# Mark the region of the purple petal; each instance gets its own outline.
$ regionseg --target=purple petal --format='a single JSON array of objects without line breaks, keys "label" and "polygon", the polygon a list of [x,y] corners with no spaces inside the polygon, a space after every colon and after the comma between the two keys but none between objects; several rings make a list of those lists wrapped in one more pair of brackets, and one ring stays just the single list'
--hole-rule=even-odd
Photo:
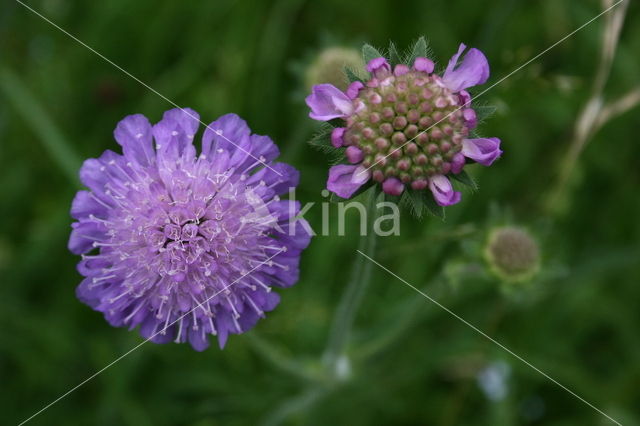
[{"label": "purple petal", "polygon": [[361,162],[362,162],[364,155],[362,150],[355,146],[350,146],[346,148],[345,154],[349,162],[353,164],[357,164]]},{"label": "purple petal", "polygon": [[474,110],[470,108],[467,108],[463,110],[463,116],[465,123],[468,128],[473,129],[477,126],[477,116],[475,110]]},{"label": "purple petal", "polygon": [[240,157],[233,157],[232,162],[238,171],[250,171],[255,168],[265,167],[265,164],[269,164],[272,168],[271,162],[277,158],[280,153],[277,146],[270,137],[261,135],[252,134],[250,137],[250,143],[247,150],[252,154],[244,156],[244,161],[239,161]]},{"label": "purple petal", "polygon": [[247,157],[247,151],[251,150],[250,141],[250,130],[246,122],[236,114],[227,114],[222,116],[215,121],[208,125],[204,132],[202,140],[202,154],[209,158],[216,155],[217,150],[231,151],[235,154],[239,154],[243,157]]},{"label": "purple petal", "polygon": [[479,49],[472,48],[467,52],[458,66],[458,60],[466,48],[465,44],[461,44],[457,53],[450,60],[442,79],[446,87],[454,92],[458,92],[464,89],[477,85],[485,83],[489,76],[489,67],[487,59]]},{"label": "purple petal", "polygon": [[355,99],[358,95],[359,91],[363,88],[364,88],[364,84],[360,81],[351,82],[346,91],[347,96],[351,99]]},{"label": "purple petal", "polygon": [[327,121],[336,118],[345,118],[353,112],[353,106],[351,101],[347,95],[331,84],[321,84],[313,87],[312,93],[304,100],[311,110],[309,116],[313,119],[320,121]]},{"label": "purple petal", "polygon": [[395,66],[394,70],[394,74],[395,76],[399,76],[407,74],[410,70],[408,66],[404,64],[399,64]]},{"label": "purple petal", "polygon": [[173,161],[187,152],[190,158],[195,157],[195,149],[192,144],[194,136],[198,129],[200,121],[199,114],[193,110],[188,108],[177,108],[165,112],[161,121],[153,126],[153,135],[156,142],[156,147],[158,151],[158,155],[166,160]]},{"label": "purple petal", "polygon": [[202,351],[206,349],[209,345],[209,341],[208,336],[201,328],[206,326],[204,324],[200,324],[198,328],[194,330],[193,326],[188,326],[188,340],[192,347],[197,351]]},{"label": "purple petal", "polygon": [[351,197],[370,177],[370,173],[361,166],[349,165],[337,165],[330,168],[329,173],[329,177],[327,183],[327,189],[339,196],[346,199]]},{"label": "purple petal", "polygon": [[81,190],[77,193],[73,200],[71,210],[71,216],[76,219],[87,218],[90,214],[102,218],[106,218],[108,211],[103,205],[99,203],[92,197],[88,191]]},{"label": "purple petal", "polygon": [[455,174],[459,174],[462,170],[465,164],[465,158],[463,154],[461,153],[456,153],[453,157],[451,163],[451,172]]},{"label": "purple petal", "polygon": [[476,139],[467,139],[463,140],[462,154],[467,157],[485,166],[490,166],[495,160],[501,156],[502,152],[500,149],[500,139],[496,138],[478,138]]},{"label": "purple petal", "polygon": [[124,156],[130,161],[134,161],[143,166],[147,166],[153,163],[155,158],[155,153],[152,143],[152,129],[151,125],[146,117],[140,114],[134,114],[126,117],[119,122],[114,132],[114,136],[116,140],[123,148]]},{"label": "purple petal", "polygon": [[331,142],[334,147],[338,148],[342,146],[343,146],[343,136],[346,130],[346,128],[335,128],[332,130],[331,137]]},{"label": "purple petal", "polygon": [[379,78],[383,77],[389,74],[391,70],[391,67],[387,61],[384,57],[379,57],[373,59],[368,62],[366,69],[375,76]]},{"label": "purple petal", "polygon": [[414,62],[414,69],[425,72],[429,74],[433,72],[435,65],[433,61],[427,58],[421,57],[417,57]]},{"label": "purple petal", "polygon": [[383,191],[388,194],[392,195],[397,196],[401,195],[404,190],[404,185],[401,181],[394,177],[390,177],[385,180],[382,185]]},{"label": "purple petal", "polygon": [[458,95],[460,99],[460,103],[464,106],[468,108],[471,106],[471,102],[472,98],[469,92],[465,90],[461,90],[458,94]]},{"label": "purple petal", "polygon": [[429,187],[437,204],[441,206],[447,206],[455,204],[459,202],[461,198],[461,193],[453,190],[451,183],[447,177],[443,175],[435,175],[429,179]]},{"label": "purple petal", "polygon": [[85,253],[93,249],[93,243],[96,241],[104,241],[106,237],[104,227],[98,223],[94,222],[76,222],[72,224],[72,231],[68,243],[68,248],[72,253],[77,254]]}]

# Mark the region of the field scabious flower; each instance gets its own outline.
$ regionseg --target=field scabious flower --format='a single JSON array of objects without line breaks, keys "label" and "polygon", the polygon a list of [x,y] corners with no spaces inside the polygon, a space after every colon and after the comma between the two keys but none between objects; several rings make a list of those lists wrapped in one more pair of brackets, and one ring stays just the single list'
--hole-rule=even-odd
[{"label": "field scabious flower", "polygon": [[78,191],[70,211],[75,220],[69,242],[69,250],[83,257],[77,268],[85,278],[77,288],[77,298],[101,313],[112,326],[140,327],[140,335],[157,343],[188,342],[197,350],[204,350],[209,345],[209,335],[216,335],[222,348],[230,334],[244,333],[279,303],[279,297],[271,287],[289,287],[297,282],[300,253],[309,244],[310,236],[303,221],[295,218],[300,208],[296,202],[278,198],[298,183],[299,174],[292,166],[273,162],[280,153],[269,137],[252,134],[245,121],[233,114],[224,115],[209,125],[203,133],[201,154],[197,155],[193,140],[199,126],[199,115],[189,108],[166,111],[161,121],[152,126],[143,115],[128,116],[120,122],[114,132],[115,139],[122,146],[123,156],[108,150],[100,158],[86,160],[80,171],[81,182],[90,190]]},{"label": "field scabious flower", "polygon": [[384,192],[398,197],[407,189],[414,191],[430,190],[436,203],[443,207],[460,202],[461,194],[454,190],[449,178],[461,174],[467,159],[489,167],[501,154],[499,139],[473,137],[472,132],[479,121],[472,103],[472,98],[467,89],[485,83],[489,76],[489,65],[484,55],[477,49],[466,50],[466,46],[461,44],[458,51],[451,59],[442,75],[434,73],[435,63],[426,56],[415,56],[410,63],[396,63],[393,67],[385,57],[375,55],[369,58],[366,68],[370,76],[365,82],[354,78],[345,92],[329,84],[316,85],[306,100],[312,119],[332,122],[333,127],[330,139],[333,147],[344,149],[344,163],[333,166],[329,172],[327,188],[341,198],[349,198],[371,180],[380,183]]}]

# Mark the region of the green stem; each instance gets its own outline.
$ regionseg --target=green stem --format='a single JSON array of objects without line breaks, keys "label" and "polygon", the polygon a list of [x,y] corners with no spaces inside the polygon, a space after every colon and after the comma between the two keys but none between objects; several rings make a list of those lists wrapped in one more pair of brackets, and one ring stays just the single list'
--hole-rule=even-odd
[{"label": "green stem", "polygon": [[281,370],[306,381],[316,382],[320,380],[319,376],[307,366],[291,358],[267,341],[258,336],[254,331],[245,335],[247,341],[252,348],[266,360]]},{"label": "green stem", "polygon": [[[424,322],[424,317],[434,315],[438,312],[434,310],[425,310],[425,300],[421,298],[412,297],[401,305],[395,320],[375,338],[359,347],[354,354],[354,358],[364,360],[372,357],[390,347],[402,337],[416,322],[418,316],[423,315],[419,318]],[[424,291],[428,294],[433,294],[432,288],[440,282],[435,280],[424,287]]]},{"label": "green stem", "polygon": [[53,121],[48,113],[38,100],[27,88],[17,74],[7,68],[1,68],[0,73],[0,88],[6,95],[9,102],[30,126],[33,131],[39,136],[41,141],[52,160],[68,178],[74,186],[78,186],[78,170],[82,162],[74,151],[71,145]]},{"label": "green stem", "polygon": [[[356,256],[349,283],[336,310],[323,360],[325,364],[334,375],[339,375],[340,362],[346,351],[355,317],[370,279],[372,271],[372,263],[362,256]],[[373,230],[373,225],[378,216],[378,210],[375,206],[378,193],[373,187],[369,192],[366,207],[366,211],[368,223],[366,236],[361,234],[358,249],[371,256],[375,256],[376,239],[377,235]]]}]

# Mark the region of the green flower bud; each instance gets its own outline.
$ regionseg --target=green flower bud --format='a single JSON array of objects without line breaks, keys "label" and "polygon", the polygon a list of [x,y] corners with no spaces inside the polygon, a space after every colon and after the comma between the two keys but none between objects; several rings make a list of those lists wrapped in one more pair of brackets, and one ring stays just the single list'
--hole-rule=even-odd
[{"label": "green flower bud", "polygon": [[310,88],[318,84],[329,83],[344,91],[348,85],[348,81],[345,75],[344,70],[345,66],[357,72],[364,69],[365,65],[358,50],[350,48],[336,47],[330,47],[321,52],[307,70],[306,75],[306,85]]},{"label": "green flower bud", "polygon": [[521,228],[513,226],[505,226],[492,229],[490,234],[484,252],[485,258],[492,272],[496,274],[501,279],[508,282],[520,282],[529,280],[538,272],[540,260],[539,246],[533,237],[525,230]]}]

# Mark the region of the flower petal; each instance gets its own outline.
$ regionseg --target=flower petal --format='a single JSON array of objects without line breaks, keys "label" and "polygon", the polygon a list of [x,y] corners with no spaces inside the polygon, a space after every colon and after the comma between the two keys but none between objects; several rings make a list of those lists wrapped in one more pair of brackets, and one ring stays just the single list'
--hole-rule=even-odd
[{"label": "flower petal", "polygon": [[187,158],[195,158],[195,147],[193,147],[193,138],[198,129],[200,120],[198,113],[191,109],[187,108],[177,108],[165,112],[161,121],[154,125],[152,129],[158,153],[158,157],[167,162],[175,161],[179,157],[184,155]]},{"label": "flower petal", "polygon": [[147,166],[153,163],[155,159],[155,153],[152,143],[152,127],[145,115],[135,114],[126,117],[118,123],[114,132],[114,136],[116,140],[123,148],[123,155],[130,161],[134,161],[143,166]]},{"label": "flower petal", "polygon": [[421,57],[417,57],[414,62],[413,68],[417,70],[425,72],[429,74],[433,72],[435,65],[433,61],[427,58]]},{"label": "flower petal", "polygon": [[362,162],[364,155],[363,151],[359,148],[355,146],[350,146],[346,148],[345,154],[348,160],[351,164],[357,164],[361,162]]},{"label": "flower petal", "polygon": [[437,204],[441,206],[447,206],[455,204],[459,202],[461,198],[461,193],[453,190],[451,183],[447,177],[443,175],[434,175],[429,180],[429,187]]},{"label": "flower petal", "polygon": [[390,177],[385,180],[382,185],[383,191],[388,194],[392,195],[397,196],[401,195],[404,190],[404,185],[401,181],[394,177]]},{"label": "flower petal", "polygon": [[233,153],[234,159],[230,162],[235,165],[239,163],[248,156],[251,149],[250,136],[251,132],[245,120],[234,114],[227,114],[220,117],[215,121],[209,124],[205,129],[202,140],[202,154],[208,158],[212,158],[217,154],[223,152],[228,152]]},{"label": "flower petal", "polygon": [[485,166],[490,166],[495,160],[501,156],[502,152],[500,149],[500,139],[496,138],[479,138],[475,139],[464,139],[462,145],[463,147],[461,152],[465,156]]},{"label": "flower petal", "polygon": [[342,128],[338,127],[340,128],[334,128],[331,133],[331,142],[334,147],[337,148],[341,147],[343,144],[343,137],[346,130],[346,128]]},{"label": "flower petal", "polygon": [[445,86],[454,92],[458,92],[467,88],[477,85],[485,83],[489,76],[489,67],[487,59],[479,49],[472,48],[467,52],[458,66],[458,60],[466,48],[466,45],[461,44],[457,53],[450,60],[442,78]]},{"label": "flower petal", "polygon": [[382,78],[390,73],[391,67],[387,61],[384,57],[379,57],[373,59],[369,61],[366,67],[367,71],[371,73],[378,78]]},{"label": "flower petal", "polygon": [[337,165],[330,168],[327,184],[327,189],[339,196],[346,199],[349,198],[369,179],[370,175],[362,166],[348,165]]},{"label": "flower petal", "polygon": [[320,121],[327,121],[336,118],[345,118],[353,112],[353,106],[351,101],[347,95],[331,84],[321,84],[313,87],[312,93],[304,100],[311,110],[309,116],[313,119]]},{"label": "flower petal", "polygon": [[364,88],[364,84],[360,81],[355,81],[351,83],[350,83],[346,91],[347,96],[351,99],[355,99],[358,95],[360,90]]},{"label": "flower petal", "polygon": [[465,108],[463,111],[463,118],[465,122],[465,125],[470,129],[474,129],[477,125],[478,121],[477,120],[477,116],[476,111],[470,108]]},{"label": "flower petal", "polygon": [[462,170],[465,164],[465,158],[463,154],[461,153],[456,153],[453,157],[451,163],[451,172],[455,174],[459,174]]}]

